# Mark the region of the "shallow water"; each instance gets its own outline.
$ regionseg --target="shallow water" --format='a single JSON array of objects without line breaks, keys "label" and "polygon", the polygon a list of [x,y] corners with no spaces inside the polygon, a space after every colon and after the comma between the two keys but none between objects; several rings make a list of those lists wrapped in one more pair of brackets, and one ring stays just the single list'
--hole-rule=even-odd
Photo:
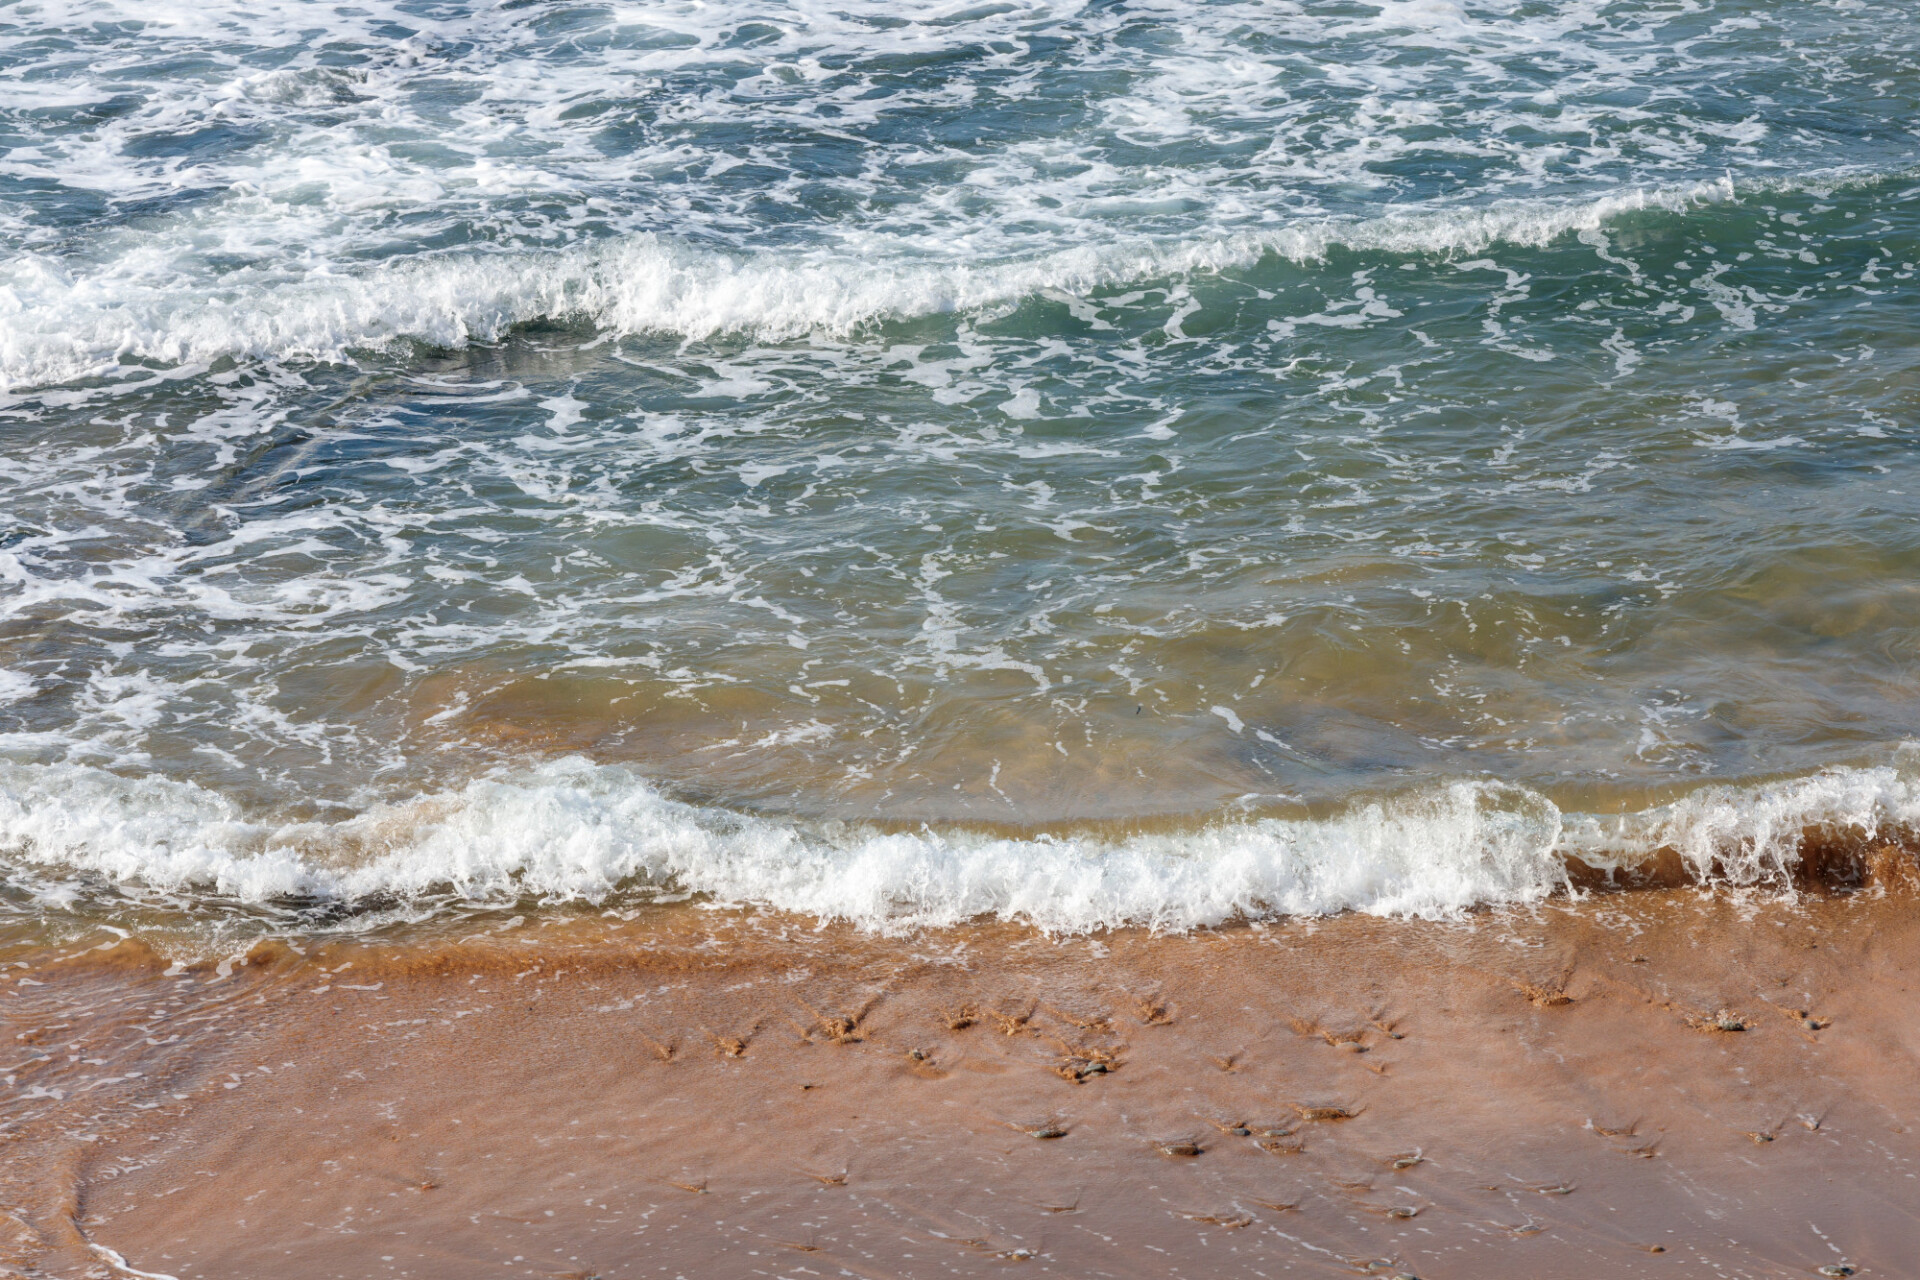
[{"label": "shallow water", "polygon": [[1353,909],[1432,915],[1554,892],[1568,852],[1608,866],[1674,848],[1700,872],[1750,883],[1789,866],[1808,827],[1875,839],[1920,823],[1914,757],[1920,558],[1916,409],[1920,32],[1895,3],[788,5],[683,5],[14,5],[0,33],[0,900],[24,916],[172,911],[249,921],[425,914],[459,902],[707,894],[883,924],[1010,914],[1062,929]]}]

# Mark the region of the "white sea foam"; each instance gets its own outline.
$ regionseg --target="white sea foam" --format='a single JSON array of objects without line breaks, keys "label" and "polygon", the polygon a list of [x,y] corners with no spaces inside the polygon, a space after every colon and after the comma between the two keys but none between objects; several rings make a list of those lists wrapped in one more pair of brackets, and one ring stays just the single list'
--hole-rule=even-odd
[{"label": "white sea foam", "polygon": [[1121,284],[1248,267],[1269,256],[1308,264],[1338,249],[1409,255],[1476,254],[1498,244],[1540,246],[1570,233],[1591,232],[1628,213],[1653,209],[1675,212],[1734,197],[1731,183],[1711,182],[1659,188],[1636,188],[1582,201],[1530,200],[1432,209],[1367,219],[1322,219],[1179,241],[1138,241],[1084,246],[996,264],[884,255],[855,260],[825,255],[730,254],[691,248],[647,231],[556,250],[469,251],[411,257],[349,275],[322,269],[302,278],[184,280],[151,285],[145,253],[92,274],[73,274],[49,257],[16,258],[0,281],[0,390],[43,385],[109,372],[123,359],[190,365],[225,358],[334,360],[408,338],[441,347],[495,339],[514,326],[541,320],[581,320],[618,333],[661,333],[700,338],[733,331],[776,340],[822,331],[844,333],[866,323],[948,312],[986,310],[1047,293],[1077,295]]},{"label": "white sea foam", "polygon": [[[330,358],[404,337],[452,345],[546,316],[575,316],[616,329],[700,335],[733,330],[780,336],[1241,263],[1266,253],[1312,256],[1327,244],[1469,252],[1595,225],[1617,201],[1687,202],[1693,181],[1724,173],[1778,175],[1832,163],[1832,141],[1795,124],[1809,104],[1878,103],[1884,67],[1910,61],[1911,35],[1894,0],[1861,0],[1819,15],[1774,15],[1739,34],[1705,41],[1693,6],[1395,0],[1349,12],[1259,0],[1146,0],[1120,8],[1057,0],[898,6],[882,0],[685,0],[582,6],[364,4],[30,0],[0,28],[0,107],[15,128],[0,173],[18,194],[0,199],[0,390],[57,383],[112,369],[119,359]],[[1843,52],[1829,60],[1789,56],[1811,42]]]},{"label": "white sea foam", "polygon": [[303,897],[347,903],[451,894],[463,901],[603,901],[646,889],[689,891],[883,929],[937,926],[996,916],[1066,933],[1132,924],[1179,930],[1239,918],[1356,912],[1443,920],[1482,905],[1533,903],[1568,887],[1566,857],[1624,867],[1663,847],[1680,853],[1702,881],[1744,885],[1779,879],[1791,870],[1809,828],[1865,836],[1920,824],[1920,785],[1896,768],[1840,769],[1772,784],[1704,790],[1667,806],[1615,819],[1563,814],[1547,799],[1518,787],[1459,781],[1389,800],[1361,802],[1333,818],[1232,820],[1182,832],[1111,838],[1080,836],[995,837],[961,830],[814,829],[676,802],[626,771],[574,758],[474,781],[460,790],[376,810],[332,825],[250,822],[231,801],[190,783],[120,776],[79,766],[0,766],[0,848],[17,870],[33,869],[50,903],[70,896],[73,877],[101,878],[132,892],[214,894],[255,903]]},{"label": "white sea foam", "polygon": [[1596,867],[1628,867],[1659,849],[1678,854],[1692,878],[1701,882],[1752,885],[1786,878],[1798,864],[1807,835],[1868,840],[1884,835],[1903,837],[1920,827],[1920,783],[1912,773],[1890,767],[1833,770],[1756,785],[1705,787],[1666,805],[1622,816],[1568,815],[1566,824],[1567,849]]}]

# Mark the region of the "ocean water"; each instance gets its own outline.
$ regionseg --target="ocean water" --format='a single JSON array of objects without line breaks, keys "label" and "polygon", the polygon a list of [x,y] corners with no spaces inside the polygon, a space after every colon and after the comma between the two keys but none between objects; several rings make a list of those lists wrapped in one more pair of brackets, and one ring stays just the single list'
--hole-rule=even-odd
[{"label": "ocean water", "polygon": [[1567,856],[1622,868],[1663,849],[1733,885],[1786,876],[1808,838],[1903,839],[1920,824],[1920,22],[1896,0],[817,3],[142,3],[18,0],[0,9],[0,911],[17,922],[184,921],[197,930],[352,929],[466,909],[694,899],[754,903],[887,928],[1006,916],[1061,930],[1355,910],[1437,917],[1562,890]]}]

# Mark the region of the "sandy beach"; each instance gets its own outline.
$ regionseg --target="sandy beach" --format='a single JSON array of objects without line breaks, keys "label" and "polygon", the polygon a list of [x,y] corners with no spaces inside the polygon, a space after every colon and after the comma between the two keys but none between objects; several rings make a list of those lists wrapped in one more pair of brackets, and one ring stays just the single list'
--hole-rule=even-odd
[{"label": "sandy beach", "polygon": [[331,1277],[1114,1276],[1407,1275],[1433,1279],[1903,1274],[1919,1245],[1920,920],[1884,858],[1879,885],[1786,897],[1664,889],[1603,893],[1441,925],[1353,916],[1156,936],[1140,931],[1058,940],[1007,925],[887,938],[771,914],[666,907],[626,921],[591,914],[476,918],[433,943],[260,944],[240,963],[175,965],[138,942],[60,948],[17,939],[6,947],[7,1080],[17,1088],[4,1123],[5,1265],[17,1276]]}]

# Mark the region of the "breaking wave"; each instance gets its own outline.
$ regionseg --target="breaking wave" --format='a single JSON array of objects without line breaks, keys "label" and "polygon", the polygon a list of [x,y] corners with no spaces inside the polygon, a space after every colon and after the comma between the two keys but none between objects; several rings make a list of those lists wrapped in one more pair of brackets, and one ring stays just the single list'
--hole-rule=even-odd
[{"label": "breaking wave", "polygon": [[1257,228],[1175,242],[1143,240],[1067,249],[1022,260],[982,263],[812,252],[732,254],[694,248],[647,231],[554,250],[463,251],[411,256],[351,274],[324,267],[302,275],[248,268],[205,280],[158,274],[159,247],[148,245],[86,275],[47,255],[25,254],[0,267],[0,390],[14,391],[111,373],[125,361],[192,367],[222,359],[331,360],[409,340],[444,348],[497,339],[516,326],[542,321],[581,321],[620,334],[659,333],[696,339],[734,332],[774,340],[932,314],[987,310],[1048,292],[1076,294],[1134,282],[1245,268],[1271,257],[1309,264],[1338,249],[1410,255],[1474,254],[1500,243],[1536,247],[1641,210],[1674,213],[1737,198],[1730,180],[1620,191],[1587,201],[1524,200]]},{"label": "breaking wave", "polygon": [[190,783],[68,765],[0,765],[0,879],[27,883],[42,909],[75,899],[85,881],[134,896],[209,896],[255,904],[293,901],[344,906],[392,899],[472,903],[607,901],[668,892],[696,893],[884,930],[949,925],[990,916],[1068,933],[1131,925],[1183,930],[1239,918],[1357,913],[1444,920],[1481,906],[1533,903],[1573,887],[1569,866],[1630,871],[1657,855],[1679,858],[1693,881],[1734,886],[1789,882],[1809,841],[1895,839],[1920,826],[1920,782],[1899,767],[1847,768],[1764,784],[1706,788],[1666,805],[1616,817],[1568,814],[1524,787],[1458,780],[1321,818],[1251,818],[1162,833],[1001,836],[961,829],[896,831],[830,824],[810,827],[675,801],[626,770],[570,757],[332,823],[272,824],[248,818],[230,799]]}]

